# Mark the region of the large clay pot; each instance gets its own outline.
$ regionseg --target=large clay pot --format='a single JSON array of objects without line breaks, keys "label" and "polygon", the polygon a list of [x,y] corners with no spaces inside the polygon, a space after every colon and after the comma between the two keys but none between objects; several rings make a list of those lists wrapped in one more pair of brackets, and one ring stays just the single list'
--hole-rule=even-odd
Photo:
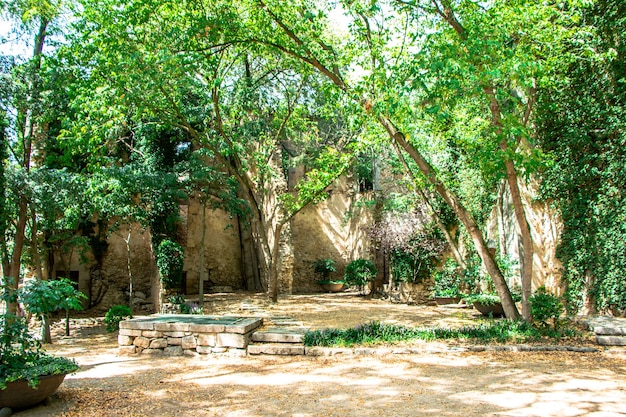
[{"label": "large clay pot", "polygon": [[55,392],[65,378],[66,374],[61,374],[57,375],[53,375],[40,377],[39,383],[35,389],[29,386],[27,381],[21,380],[7,383],[6,389],[0,391],[0,408],[7,407],[13,409],[21,409],[31,407],[43,401]]},{"label": "large clay pot", "polygon": [[504,311],[501,303],[499,302],[490,305],[484,304],[478,302],[474,302],[473,305],[482,315],[487,316],[491,315],[496,316],[504,316]]},{"label": "large clay pot", "polygon": [[439,305],[458,304],[462,298],[458,297],[433,297],[437,305]]},{"label": "large clay pot", "polygon": [[343,290],[344,284],[342,283],[330,283],[328,284],[322,284],[322,287],[325,291],[330,292],[338,292]]}]

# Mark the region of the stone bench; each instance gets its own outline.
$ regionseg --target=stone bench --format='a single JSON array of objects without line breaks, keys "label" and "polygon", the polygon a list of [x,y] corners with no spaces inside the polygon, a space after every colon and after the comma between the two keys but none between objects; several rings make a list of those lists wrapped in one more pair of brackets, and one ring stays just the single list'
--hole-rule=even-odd
[{"label": "stone bench", "polygon": [[119,354],[162,354],[174,356],[220,353],[228,352],[245,355],[252,334],[255,329],[262,325],[264,319],[255,317],[209,316],[202,315],[157,314],[149,316],[131,319],[120,322],[120,328],[118,338]]}]

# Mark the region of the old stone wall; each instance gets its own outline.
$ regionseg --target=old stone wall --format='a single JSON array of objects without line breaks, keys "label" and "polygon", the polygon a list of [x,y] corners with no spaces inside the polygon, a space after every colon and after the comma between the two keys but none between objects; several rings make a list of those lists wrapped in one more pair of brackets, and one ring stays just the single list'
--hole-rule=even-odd
[{"label": "old stone wall", "polygon": [[[538,190],[538,182],[532,181],[527,184],[520,184],[521,192],[527,218],[530,226],[533,243],[533,289],[544,285],[553,292],[560,294],[562,290],[560,283],[562,265],[556,257],[556,250],[560,236],[560,221],[555,211],[550,208],[549,204],[536,201],[535,197]],[[497,204],[493,209],[488,224],[488,239],[502,255],[506,254],[519,261],[520,247],[519,229],[517,225],[509,190],[507,186],[500,189],[500,197]]]},{"label": "old stone wall", "polygon": [[291,224],[294,256],[293,261],[293,288],[295,292],[304,292],[319,291],[320,287],[315,283],[320,277],[315,275],[313,265],[317,259],[332,258],[337,264],[337,271],[331,275],[331,279],[342,279],[345,267],[350,261],[360,258],[373,259],[373,255],[370,240],[367,236],[367,230],[373,222],[373,210],[369,209],[365,203],[373,198],[371,192],[361,193],[356,192],[353,184],[345,178],[336,184],[330,193],[330,197],[321,203],[307,207],[293,219]]},{"label": "old stone wall", "polygon": [[[237,222],[223,211],[205,208],[205,221],[207,229],[205,233],[204,254],[205,283],[204,288],[205,292],[209,292],[213,286],[227,287],[238,290],[243,288],[243,281],[241,271],[241,254]],[[202,206],[198,201],[189,201],[187,220],[184,226],[186,233],[185,262],[184,269],[186,273],[186,280],[185,293],[190,294],[197,294],[199,288],[200,266],[200,253],[202,246]]]}]

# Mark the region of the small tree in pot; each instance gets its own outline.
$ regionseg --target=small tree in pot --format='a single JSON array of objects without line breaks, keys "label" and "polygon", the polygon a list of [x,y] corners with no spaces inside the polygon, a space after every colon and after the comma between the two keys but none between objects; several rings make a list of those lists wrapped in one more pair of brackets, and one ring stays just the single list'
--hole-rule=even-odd
[{"label": "small tree in pot", "polygon": [[317,282],[321,286],[328,291],[337,291],[342,289],[344,284],[344,280],[334,280],[330,278],[331,274],[336,271],[336,263],[333,259],[328,258],[324,259],[319,259],[313,264],[314,272],[321,277]]},{"label": "small tree in pot", "polygon": [[349,285],[358,287],[361,293],[363,295],[366,284],[374,280],[378,272],[376,266],[371,260],[363,259],[358,259],[350,262],[346,267],[344,276],[345,282]]},{"label": "small tree in pot", "polygon": [[[62,382],[66,374],[73,373],[78,369],[78,365],[72,360],[47,354],[42,348],[41,343],[30,334],[26,320],[11,313],[0,314],[0,408],[24,408],[41,402],[55,391]],[[5,286],[1,289],[0,302],[18,301],[15,291]]]}]

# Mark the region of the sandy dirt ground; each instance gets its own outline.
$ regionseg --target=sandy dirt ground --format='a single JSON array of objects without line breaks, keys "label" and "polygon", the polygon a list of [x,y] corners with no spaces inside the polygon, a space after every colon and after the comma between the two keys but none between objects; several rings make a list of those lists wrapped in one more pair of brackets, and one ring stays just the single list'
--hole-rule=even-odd
[{"label": "sandy dirt ground", "polygon": [[[455,345],[425,344],[421,354],[400,354],[318,357],[233,356],[167,357],[117,356],[116,334],[106,334],[93,320],[77,320],[73,337],[58,337],[48,350],[56,354],[75,358],[82,367],[76,374],[68,376],[57,392],[44,404],[32,409],[14,413],[20,417],[67,416],[238,416],[551,416],[626,416],[626,351],[618,348],[602,349],[594,353],[556,352],[469,352],[455,350]],[[475,323],[479,318],[472,310],[462,309],[391,304],[381,300],[367,300],[352,294],[285,297],[273,306],[262,296],[237,295],[208,297],[204,307],[207,314],[266,315],[268,323],[274,317],[291,317],[312,328],[329,327],[346,327],[373,320],[419,326],[443,325],[454,326]]]}]

